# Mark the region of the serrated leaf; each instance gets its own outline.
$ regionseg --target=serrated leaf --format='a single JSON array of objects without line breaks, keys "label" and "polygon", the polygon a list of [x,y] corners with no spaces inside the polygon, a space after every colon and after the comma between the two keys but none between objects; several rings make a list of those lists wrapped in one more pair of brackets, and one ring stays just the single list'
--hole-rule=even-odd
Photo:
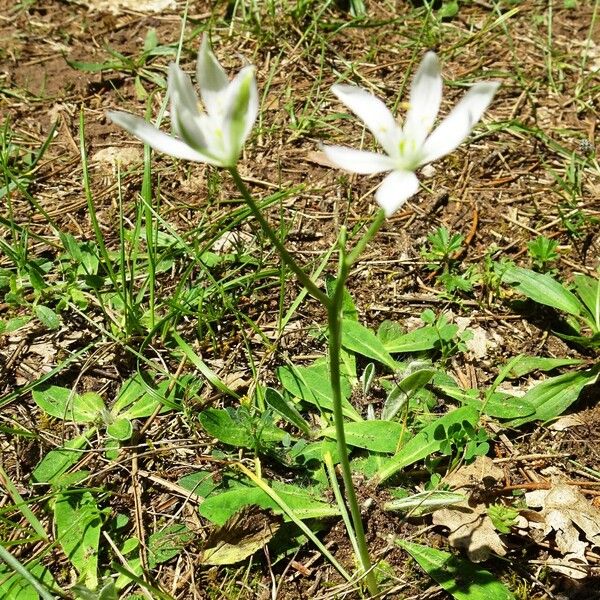
[{"label": "serrated leaf", "polygon": [[478,567],[466,560],[460,559],[450,553],[433,548],[397,539],[396,543],[411,555],[428,575],[457,600],[515,600],[515,596],[490,572]]},{"label": "serrated leaf", "polygon": [[549,306],[575,316],[580,316],[585,313],[585,308],[576,296],[548,274],[537,273],[531,270],[518,267],[509,267],[504,273],[502,277],[503,281],[516,287],[518,291],[534,301],[544,305]]},{"label": "serrated leaf", "polygon": [[402,469],[439,451],[446,439],[441,439],[435,434],[441,430],[447,430],[453,425],[465,421],[474,426],[477,422],[479,416],[477,411],[470,407],[466,406],[454,410],[440,417],[426,426],[407,442],[396,455],[384,461],[383,465],[374,476],[372,483],[378,485]]},{"label": "serrated leaf", "polygon": [[392,357],[379,339],[371,330],[357,322],[345,318],[342,322],[342,345],[346,348],[361,355],[377,361],[387,366],[393,370],[397,368],[398,364]]}]

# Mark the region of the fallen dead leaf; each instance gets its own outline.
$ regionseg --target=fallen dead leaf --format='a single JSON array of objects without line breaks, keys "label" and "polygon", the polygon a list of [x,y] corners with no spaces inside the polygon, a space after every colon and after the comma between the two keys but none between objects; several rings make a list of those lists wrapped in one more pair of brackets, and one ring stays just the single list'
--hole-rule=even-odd
[{"label": "fallen dead leaf", "polygon": [[247,506],[234,515],[222,526],[209,535],[205,543],[200,560],[202,564],[219,565],[225,565],[234,564],[243,560],[267,544],[278,530],[282,522],[282,518],[260,508],[256,506]]},{"label": "fallen dead leaf", "polygon": [[455,490],[467,494],[467,499],[455,505],[438,510],[433,513],[433,524],[441,525],[449,529],[448,539],[451,546],[464,550],[472,562],[481,562],[487,560],[492,553],[502,556],[506,555],[506,549],[487,512],[487,505],[473,500],[474,492],[479,491],[483,488],[488,490],[497,484],[503,477],[503,471],[492,462],[491,458],[479,456],[472,464],[462,467],[447,477],[445,481]]},{"label": "fallen dead leaf", "polygon": [[600,510],[593,506],[576,487],[563,484],[557,484],[549,490],[536,490],[525,494],[525,498],[529,508],[541,508],[542,522],[529,522],[533,537],[539,541],[546,538],[552,534],[557,548],[563,556],[550,562],[548,566],[553,570],[567,575],[572,578],[579,579],[586,577],[588,573],[587,567],[588,563],[585,553],[590,546],[600,546]]}]

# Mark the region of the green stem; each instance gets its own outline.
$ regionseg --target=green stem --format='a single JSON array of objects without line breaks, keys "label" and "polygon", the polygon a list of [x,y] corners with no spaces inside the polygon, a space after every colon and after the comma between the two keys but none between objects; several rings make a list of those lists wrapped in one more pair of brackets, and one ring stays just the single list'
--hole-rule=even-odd
[{"label": "green stem", "polygon": [[261,226],[263,231],[274,245],[278,252],[282,260],[297,277],[311,295],[320,302],[323,306],[328,307],[330,303],[328,296],[314,283],[308,275],[289,253],[284,246],[259,209],[238,172],[236,167],[232,167],[228,169],[233,178],[235,183],[252,213]]},{"label": "green stem", "polygon": [[334,420],[336,432],[336,437],[347,502],[350,510],[358,551],[360,564],[365,574],[367,586],[370,594],[375,597],[378,593],[378,585],[372,568],[359,505],[354,486],[346,441],[342,403],[343,396],[341,386],[340,359],[340,352],[342,340],[342,319],[343,293],[349,265],[342,248],[339,273],[334,292],[328,307],[329,345],[329,362],[330,378],[333,396]]},{"label": "green stem", "polygon": [[340,235],[340,254],[339,273],[333,295],[330,297],[317,287],[309,276],[288,252],[257,206],[235,166],[228,169],[247,205],[267,236],[276,248],[282,260],[295,274],[308,292],[327,309],[329,332],[329,368],[332,391],[332,399],[337,442],[347,502],[350,510],[354,532],[349,531],[349,535],[355,537],[358,554],[358,559],[364,572],[369,593],[375,597],[379,591],[375,575],[372,568],[359,505],[354,486],[345,435],[340,365],[343,296],[346,281],[350,267],[380,228],[385,219],[384,212],[380,211],[366,233],[359,241],[350,255],[345,254],[346,237],[344,229]]},{"label": "green stem", "polygon": [[354,263],[363,251],[366,246],[377,233],[386,219],[386,216],[384,210],[379,210],[375,218],[366,233],[359,241],[351,252],[347,256],[346,261],[349,267]]}]

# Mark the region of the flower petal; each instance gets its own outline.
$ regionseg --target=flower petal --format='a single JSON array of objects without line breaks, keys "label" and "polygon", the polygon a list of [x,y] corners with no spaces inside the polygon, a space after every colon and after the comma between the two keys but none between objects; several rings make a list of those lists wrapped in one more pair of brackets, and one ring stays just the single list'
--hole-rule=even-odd
[{"label": "flower petal", "polygon": [[427,139],[423,145],[424,155],[421,164],[429,163],[453,151],[469,134],[474,126],[478,122],[491,101],[499,86],[498,82],[483,82],[474,84],[471,88]]},{"label": "flower petal", "polygon": [[392,171],[383,181],[376,193],[375,198],[377,202],[384,210],[387,217],[391,216],[398,209],[412,196],[419,190],[419,182],[415,174],[410,171]]},{"label": "flower petal", "polygon": [[427,52],[424,57],[414,77],[410,93],[409,108],[403,130],[405,137],[414,141],[417,145],[421,145],[431,130],[439,111],[442,95],[442,81],[440,73],[440,62],[435,52]]},{"label": "flower petal", "polygon": [[358,150],[351,148],[339,146],[331,146],[325,145],[323,150],[328,159],[336,166],[351,173],[366,174],[374,174],[392,170],[394,166],[392,159],[386,155],[370,152]]},{"label": "flower petal", "polygon": [[181,70],[177,64],[172,63],[169,65],[168,78],[168,90],[171,101],[171,106],[175,103],[178,105],[184,105],[191,114],[198,115],[198,104],[199,100],[191,81],[190,77]]},{"label": "flower petal", "polygon": [[197,73],[197,82],[199,86],[202,99],[206,110],[209,114],[214,115],[218,114],[223,111],[222,102],[222,96],[224,92],[229,84],[229,80],[225,71],[220,64],[212,51],[207,34],[204,34],[198,54],[196,71]]},{"label": "flower petal", "polygon": [[138,117],[125,112],[117,111],[110,111],[106,114],[114,123],[149,145],[154,149],[180,159],[217,164],[213,158],[197,151],[183,141],[168,135],[152,126],[144,120]]},{"label": "flower petal", "polygon": [[247,66],[240,71],[229,85],[225,97],[225,110],[223,119],[225,139],[230,147],[234,165],[246,140],[251,131],[258,114],[258,95],[255,74],[255,67]]},{"label": "flower petal", "polygon": [[332,86],[333,93],[357,116],[362,120],[386,152],[391,156],[397,156],[399,152],[398,145],[402,133],[392,114],[383,102],[373,95],[360,87],[340,84]]}]

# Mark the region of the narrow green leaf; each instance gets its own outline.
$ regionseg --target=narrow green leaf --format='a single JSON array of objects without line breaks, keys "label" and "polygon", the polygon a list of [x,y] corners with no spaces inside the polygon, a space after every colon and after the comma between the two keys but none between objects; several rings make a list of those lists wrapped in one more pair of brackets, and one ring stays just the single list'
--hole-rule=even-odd
[{"label": "narrow green leaf", "polygon": [[585,313],[585,308],[576,296],[548,274],[537,273],[531,270],[518,267],[510,267],[504,273],[502,277],[503,281],[513,285],[523,294],[538,303],[552,307],[578,317]]},{"label": "narrow green leaf", "polygon": [[265,391],[265,399],[266,403],[285,419],[309,436],[311,435],[311,428],[309,424],[302,416],[293,404],[285,399],[280,392],[272,388],[268,387]]},{"label": "narrow green leaf", "polygon": [[[271,509],[278,514],[282,513],[281,508],[265,491],[257,487],[238,484],[232,489],[212,495],[201,504],[199,511],[201,515],[217,525],[222,525],[245,505],[254,504],[266,509]],[[273,481],[271,486],[293,511],[299,519],[320,518],[335,516],[340,513],[336,506],[312,494],[305,488]]]},{"label": "narrow green leaf", "polygon": [[600,280],[581,274],[577,274],[573,277],[577,293],[583,302],[587,309],[590,317],[590,325],[594,326],[596,331],[600,331]]},{"label": "narrow green leaf", "polygon": [[401,380],[390,392],[383,407],[381,416],[382,420],[391,420],[416,392],[425,386],[432,379],[436,372],[428,363],[424,363],[420,361],[413,361],[406,371],[412,371]]},{"label": "narrow green leaf", "polygon": [[490,572],[478,567],[466,560],[460,559],[450,553],[433,548],[397,539],[396,543],[411,555],[428,575],[457,600],[515,600],[515,596]]},{"label": "narrow green leaf", "polygon": [[471,407],[466,406],[451,411],[426,426],[405,444],[397,454],[384,462],[373,478],[372,483],[378,485],[402,469],[440,450],[444,440],[436,438],[435,434],[441,426],[445,431],[453,424],[465,421],[474,426],[477,422],[479,417],[478,412]]},{"label": "narrow green leaf", "polygon": [[345,318],[342,322],[342,345],[346,348],[364,356],[378,361],[393,370],[397,368],[398,364],[392,357],[379,339],[371,330],[357,322]]},{"label": "narrow green leaf", "polygon": [[96,433],[96,428],[91,428],[82,435],[72,440],[66,441],[63,447],[58,449],[52,450],[41,460],[35,468],[32,474],[32,480],[39,483],[48,483],[53,484],[58,481],[61,475],[80,460],[85,455],[80,451],[87,443],[90,437]]},{"label": "narrow green leaf", "polygon": [[549,371],[561,367],[581,364],[583,361],[578,359],[560,358],[552,358],[532,356],[521,355],[516,362],[511,365],[508,376],[512,378],[519,378],[527,374],[537,370],[542,371]]},{"label": "narrow green leaf", "polygon": [[417,493],[407,497],[394,499],[385,503],[383,507],[385,511],[397,511],[410,512],[410,516],[421,516],[444,507],[466,501],[466,496],[460,493],[442,490],[436,490]]},{"label": "narrow green leaf", "polygon": [[600,370],[600,363],[591,369],[566,373],[543,381],[532,388],[522,397],[521,401],[527,402],[533,406],[535,411],[532,415],[510,421],[506,425],[515,427],[534,420],[547,421],[560,415],[572,404],[578,399],[579,395],[585,386],[593,384],[597,381]]},{"label": "narrow green leaf", "polygon": [[212,386],[223,393],[228,395],[236,399],[239,399],[239,395],[233,390],[228,387],[206,364],[196,353],[177,333],[173,331],[172,336],[182,352],[200,372]]},{"label": "narrow green leaf", "polygon": [[440,336],[444,339],[452,338],[458,328],[453,324],[446,324],[438,331],[435,327],[428,325],[415,330],[409,333],[399,335],[395,337],[388,337],[384,344],[385,349],[390,353],[400,353],[419,352],[434,349],[440,340]]}]

